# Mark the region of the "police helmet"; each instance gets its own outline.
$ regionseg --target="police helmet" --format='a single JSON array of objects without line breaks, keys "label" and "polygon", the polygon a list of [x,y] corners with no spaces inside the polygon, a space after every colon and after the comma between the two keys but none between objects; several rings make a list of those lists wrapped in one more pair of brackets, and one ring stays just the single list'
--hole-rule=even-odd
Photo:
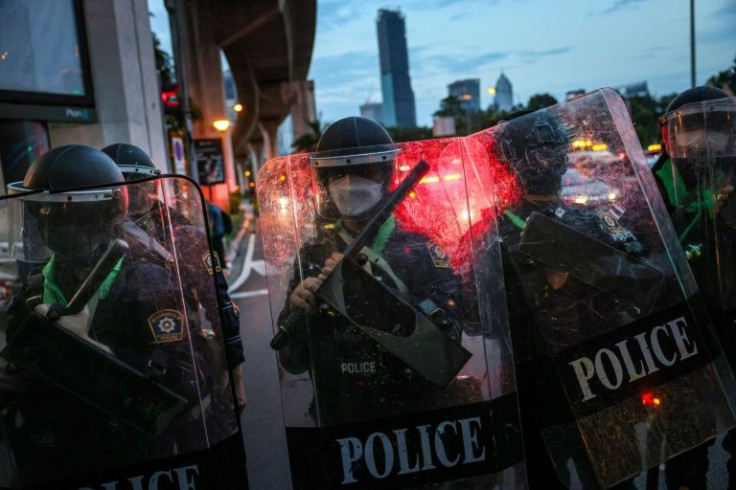
[{"label": "police helmet", "polygon": [[81,145],[67,145],[52,149],[41,156],[31,164],[22,182],[8,184],[9,194],[17,194],[29,214],[37,220],[39,230],[47,245],[54,251],[65,250],[71,252],[83,238],[108,233],[125,217],[127,208],[127,196],[121,186],[114,186],[125,182],[123,175],[112,159],[99,150]]},{"label": "police helmet", "polygon": [[506,162],[516,174],[524,187],[523,192],[527,194],[536,194],[543,195],[556,193],[560,186],[560,180],[567,168],[567,155],[571,139],[569,130],[553,109],[547,108],[532,112],[524,112],[512,115],[511,119],[500,123],[496,136],[498,143],[495,147],[496,154],[499,159]]},{"label": "police helmet", "polygon": [[687,160],[695,164],[706,162],[707,158],[730,157],[736,155],[736,101],[723,91],[715,87],[707,86],[699,86],[684,91],[671,101],[665,113],[659,120],[662,132],[662,138],[668,153],[675,160]]},{"label": "police helmet", "polygon": [[105,147],[101,150],[110,157],[119,167],[127,181],[137,180],[158,175],[162,172],[156,167],[148,154],[140,148],[134,145],[125,143],[116,143]]},{"label": "police helmet", "polygon": [[394,160],[398,151],[387,131],[379,124],[369,119],[360,117],[347,117],[332,124],[325,130],[317,145],[316,152],[309,156],[310,166],[313,173],[313,181],[317,186],[318,206],[321,216],[334,217],[335,210],[341,216],[353,219],[365,219],[388,191],[393,171]]},{"label": "police helmet", "polygon": [[116,200],[120,197],[120,189],[107,187],[94,190],[95,186],[104,186],[124,182],[124,178],[114,161],[101,151],[82,145],[65,145],[48,151],[32,163],[22,181],[9,184],[8,188],[10,194],[26,193],[33,191],[44,191],[41,196],[34,194],[33,200],[68,203],[86,203]]}]

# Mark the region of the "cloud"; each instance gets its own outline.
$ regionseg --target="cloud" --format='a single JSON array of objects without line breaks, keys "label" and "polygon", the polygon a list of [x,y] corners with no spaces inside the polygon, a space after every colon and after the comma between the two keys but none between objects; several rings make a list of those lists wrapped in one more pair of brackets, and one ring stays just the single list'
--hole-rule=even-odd
[{"label": "cloud", "polygon": [[453,16],[449,19],[451,22],[468,21],[472,20],[476,14],[472,12],[465,11],[460,13]]},{"label": "cloud", "polygon": [[[318,57],[313,60],[310,78],[318,81],[315,87],[317,99],[320,106],[339,106],[357,111],[357,106],[370,97],[375,100],[375,96],[381,92],[380,81],[380,69],[377,54],[371,51],[351,51],[337,55]],[[351,112],[344,115],[355,114]]]},{"label": "cloud", "polygon": [[335,2],[325,1],[320,1],[317,6],[318,26],[318,30],[327,31],[336,28],[344,27],[345,23],[360,19],[368,15],[362,1],[358,0],[340,0]]},{"label": "cloud", "polygon": [[312,66],[320,71],[312,75],[328,78],[333,78],[338,74],[342,79],[347,74],[361,74],[370,73],[374,75],[379,73],[378,57],[376,52],[366,50],[364,51],[351,51],[335,55],[318,57],[313,60]]},{"label": "cloud", "polygon": [[716,45],[723,44],[725,49],[731,48],[730,56],[736,54],[736,38],[736,28],[733,27],[736,23],[736,2],[731,2],[718,9],[708,16],[710,20],[710,29],[704,30],[698,25],[696,12],[696,40],[700,43],[704,43]]},{"label": "cloud", "polygon": [[418,66],[431,66],[439,68],[446,72],[459,74],[471,72],[478,72],[484,65],[506,59],[511,55],[511,52],[499,52],[487,53],[476,56],[455,56],[442,54],[420,55],[412,49],[412,54],[411,59],[416,61]]},{"label": "cloud", "polygon": [[523,64],[532,64],[548,57],[565,54],[571,51],[571,47],[564,47],[542,50],[505,51],[484,53],[476,56],[469,56],[442,54],[435,54],[429,45],[410,49],[410,57],[412,66],[426,66],[440,67],[444,71],[450,73],[457,73],[480,72],[488,65],[502,61],[508,66],[516,59]]},{"label": "cloud", "polygon": [[724,17],[736,17],[736,2],[727,2],[723,7],[718,9],[712,13],[709,17],[714,18],[722,19]]},{"label": "cloud", "polygon": [[[414,11],[427,10],[436,10],[451,6],[463,4],[471,5],[475,2],[467,0],[414,0],[406,3],[407,8]],[[497,3],[498,0],[495,0],[491,3]],[[392,7],[383,7],[386,8],[394,8]]]},{"label": "cloud", "polygon": [[534,64],[545,58],[558,55],[566,54],[571,51],[571,47],[561,47],[559,48],[550,49],[541,51],[535,50],[526,50],[516,53],[522,64]]},{"label": "cloud", "polygon": [[598,15],[603,16],[612,14],[633,6],[633,5],[647,2],[649,0],[615,0],[614,4],[610,7],[604,10],[597,13],[591,13],[587,14],[590,16],[594,15]]}]

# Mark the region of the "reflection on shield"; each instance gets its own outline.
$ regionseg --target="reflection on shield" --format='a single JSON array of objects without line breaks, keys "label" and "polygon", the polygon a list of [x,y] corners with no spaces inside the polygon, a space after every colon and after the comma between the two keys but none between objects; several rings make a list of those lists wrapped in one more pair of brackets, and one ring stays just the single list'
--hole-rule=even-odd
[{"label": "reflection on shield", "polygon": [[[733,378],[714,334],[713,327],[686,263],[686,257],[672,228],[621,98],[611,90],[603,90],[514,119],[472,137],[480,141],[501,140],[504,144],[488,147],[493,156],[515,173],[521,186],[519,198],[503,207],[498,222],[506,282],[525,436],[541,435],[550,457],[536,456],[529,466],[553,464],[560,481],[570,484],[572,467],[584,486],[608,488],[693,447],[735,424],[729,392],[733,394]],[[577,154],[587,147],[580,142],[589,142],[603,154],[596,157],[595,177],[617,189],[616,199],[570,200],[564,179],[569,163],[592,157]],[[545,138],[532,130],[543,123],[553,129]]]},{"label": "reflection on shield", "polygon": [[[429,168],[355,257],[341,260],[318,288],[316,310],[288,328],[290,341],[278,350],[281,386],[293,482],[298,488],[341,488],[343,482],[365,487],[420,488],[442,483],[480,488],[498,484],[502,488],[524,488],[524,471],[510,341],[502,303],[491,303],[503,289],[483,288],[480,281],[501,276],[499,263],[493,260],[494,199],[487,193],[491,177],[510,183],[508,171],[491,165],[484,145],[471,140],[447,139],[344,150],[366,164],[347,162],[344,154],[293,155],[268,161],[258,175],[259,207],[275,333],[290,316],[289,297],[301,281],[319,276],[331,252],[342,253],[359,231],[345,226],[330,198],[327,174],[337,178],[354,173],[347,165],[372,165],[383,156],[391,157],[389,169],[382,169],[381,176],[391,175],[385,199],[390,199],[423,160]],[[417,458],[445,458],[448,463],[411,471],[406,464]],[[327,163],[330,172],[315,171],[310,161]],[[374,174],[367,167],[354,175]]]},{"label": "reflection on shield", "polygon": [[[0,458],[0,488],[100,487],[151,471],[170,471],[174,464],[201,468],[193,478],[206,487],[213,487],[221,476],[210,464],[227,456],[242,462],[233,471],[245,479],[242,440],[229,384],[214,280],[202,260],[209,250],[202,200],[196,184],[182,177],[164,177],[88,190],[66,190],[62,192],[17,192],[0,199],[0,244],[2,271],[15,299],[3,305],[0,326],[0,446],[7,457]],[[129,194],[149,200],[132,209],[124,205]]]}]

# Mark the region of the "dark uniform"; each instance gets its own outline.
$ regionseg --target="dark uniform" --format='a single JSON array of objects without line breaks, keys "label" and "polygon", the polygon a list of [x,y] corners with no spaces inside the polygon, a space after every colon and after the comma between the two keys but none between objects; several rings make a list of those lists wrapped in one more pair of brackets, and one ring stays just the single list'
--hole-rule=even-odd
[{"label": "dark uniform", "polygon": [[[567,168],[567,155],[570,138],[567,128],[555,114],[548,111],[538,111],[501,125],[497,136],[501,142],[495,148],[496,157],[516,173],[522,188],[522,198],[497,218],[511,333],[513,344],[529,489],[564,489],[572,484],[567,462],[571,459],[584,488],[597,488],[596,477],[584,448],[597,441],[584,442],[553,358],[554,353],[576,345],[632,320],[629,314],[635,310],[611,294],[587,284],[572,274],[550,267],[520,250],[522,235],[534,213],[571,227],[577,232],[634,256],[642,254],[643,248],[630,231],[619,224],[616,216],[606,207],[573,207],[562,204],[560,197],[561,179]],[[630,456],[639,457],[633,432],[627,436],[631,441]],[[560,250],[558,246],[550,251],[560,256],[572,252],[571,258],[578,250]],[[624,482],[615,488],[633,488],[632,482]],[[601,274],[615,276],[615,271],[600,270]],[[633,462],[640,467],[641,461]]]},{"label": "dark uniform", "polygon": [[[322,426],[397,415],[431,407],[438,408],[452,404],[450,392],[427,381],[343,317],[328,310],[308,316],[305,327],[294,329],[293,337],[284,349],[279,351],[279,360],[286,370],[295,374],[310,370],[315,387],[317,410]],[[383,266],[369,258],[371,272],[375,278],[391,288],[399,297],[421,310],[420,303],[428,299],[456,320],[444,333],[459,343],[461,335],[459,316],[459,282],[442,251],[423,236],[395,228],[391,217],[370,248],[386,261]],[[342,250],[348,243],[340,237],[341,229],[339,225],[333,230],[324,230],[321,242],[305,246],[300,253],[301,277],[296,270],[290,285],[289,295],[303,278],[318,276],[326,260],[333,252]],[[365,310],[384,319],[387,326],[391,324],[391,313],[383,304],[371,304],[371,298],[356,296],[345,299],[363,305]],[[288,306],[281,316],[288,313]]]},{"label": "dark uniform", "polygon": [[[716,332],[731,366],[736,366],[736,277],[736,200],[731,198],[736,179],[734,175],[736,160],[734,150],[733,101],[729,112],[727,104],[723,104],[727,94],[714,87],[701,86],[686,90],[671,101],[664,116],[660,120],[665,146],[677,156],[674,161],[665,150],[652,168],[653,173],[686,257],[715,325]],[[667,463],[666,476],[668,488],[706,489],[709,464],[708,449],[714,442],[710,441],[676,457]],[[729,488],[736,486],[734,479],[736,471],[736,431],[730,430],[722,445],[731,455],[728,462]],[[722,134],[727,142],[730,131],[731,148],[709,148],[702,143],[710,134]],[[689,135],[698,133],[704,136],[703,140],[687,143]],[[720,101],[710,107],[711,113],[704,111],[707,101]]]},{"label": "dark uniform", "polygon": [[[17,461],[19,474],[25,479],[40,476],[40,472],[54,467],[53,476],[86,472],[96,468],[106,468],[204,447],[201,424],[191,424],[190,417],[195,415],[202,380],[197,370],[193,368],[184,319],[169,272],[151,263],[127,255],[118,264],[102,285],[99,299],[89,332],[89,338],[109,348],[117,359],[145,375],[153,376],[165,373],[159,382],[187,400],[190,405],[185,413],[158,437],[152,438],[133,429],[123,420],[119,420],[95,407],[96,400],[80,400],[68,394],[66,388],[53,385],[20,368],[15,375],[29,384],[26,393],[12,404],[11,416],[24,418],[25,424],[10,434]],[[31,275],[24,291],[24,300],[39,295],[44,303],[64,305],[79,283],[75,264],[61,264],[53,257],[41,274]],[[16,329],[24,323],[23,312],[16,310],[7,333],[11,343]],[[86,366],[80,365],[78,383],[84,383]],[[122,383],[118,390],[133,389]],[[20,456],[25,450],[29,452],[26,458]],[[189,440],[189,447],[183,444],[183,440]],[[110,383],[123,382],[111,378]]]},{"label": "dark uniform", "polygon": [[[233,369],[244,361],[242,342],[240,332],[239,312],[229,296],[227,281],[223,274],[219,256],[210,252],[205,232],[193,225],[184,217],[172,210],[165,213],[162,208],[164,204],[157,200],[148,211],[130,216],[130,222],[136,226],[126,225],[128,236],[135,235],[134,240],[159,261],[164,263],[174,260],[170,253],[174,246],[182,253],[179,263],[188,303],[196,310],[198,302],[204,307],[206,318],[212,323],[214,313],[219,311],[219,321],[214,324],[222,327],[222,334],[225,344],[228,369]],[[170,243],[171,239],[167,229],[168,219],[172,220],[174,244]],[[138,228],[146,234],[142,239],[134,227]],[[212,288],[212,278],[214,274],[216,288]],[[192,296],[194,290],[198,292],[198,297]]]},{"label": "dark uniform", "polygon": [[[226,258],[221,254],[210,255],[206,233],[193,225],[189,219],[173,209],[165,209],[164,204],[159,200],[155,181],[145,181],[128,187],[132,203],[128,221],[124,226],[131,245],[138,245],[165,263],[173,260],[169,252],[178,246],[184,255],[179,262],[183,284],[190,285],[187,291],[189,304],[195,309],[198,301],[205,309],[205,316],[212,323],[213,313],[219,311],[221,325],[226,351],[228,368],[232,370],[244,361],[238,310],[228,294],[228,286],[220,261]],[[146,153],[134,145],[118,143],[106,147],[101,150],[112,158],[121,170],[128,181],[137,181],[160,173]],[[169,225],[173,226],[176,243],[171,243]],[[212,290],[212,274],[216,282],[216,294],[209,294]],[[191,291],[199,291],[201,297],[193,298]]]},{"label": "dark uniform", "polygon": [[[232,391],[226,373],[243,363],[243,350],[240,334],[239,315],[227,292],[227,285],[216,254],[211,253],[205,232],[188,220],[174,209],[165,210],[162,202],[156,199],[148,212],[131,215],[129,221],[123,224],[127,237],[134,242],[132,234],[139,235],[133,228],[137,227],[145,233],[144,238],[137,242],[137,246],[147,258],[165,267],[173,265],[173,250],[178,254],[177,268],[181,279],[192,346],[201,357],[201,371],[208,373],[208,386],[213,387],[209,394],[213,397],[206,409],[210,440],[218,441],[234,433],[238,429],[232,410]],[[169,221],[172,229],[169,235],[167,228]],[[128,187],[135,187],[142,184],[134,183]],[[225,352],[221,349],[224,341]],[[213,285],[213,274],[216,281]]]},{"label": "dark uniform", "polygon": [[[13,476],[13,484],[26,485],[207,447],[200,411],[200,399],[207,396],[205,384],[208,373],[200,368],[204,364],[190,348],[188,322],[181,300],[180,284],[173,268],[165,268],[136,251],[121,252],[79,306],[86,306],[89,317],[63,311],[112,241],[120,235],[125,209],[124,192],[104,184],[123,183],[123,176],[109,157],[92,148],[71,145],[51,150],[33,163],[24,181],[10,185],[13,192],[56,189],[58,193],[40,192],[18,199],[24,206],[26,225],[38,230],[34,244],[29,237],[23,249],[45,245],[52,253],[47,263],[28,277],[21,295],[15,301],[4,329],[6,344],[3,354],[11,363],[2,374],[4,383],[16,387],[10,395],[3,394],[2,428],[13,454],[7,473]],[[41,304],[63,309],[58,321],[38,310]],[[75,186],[102,186],[84,191],[73,190]]]},{"label": "dark uniform", "polygon": [[[524,203],[499,218],[499,231],[503,239],[504,274],[508,298],[509,316],[517,375],[526,460],[529,466],[528,477],[530,489],[569,488],[570,476],[567,466],[569,457],[582,482],[596,481],[588,457],[582,450],[584,444],[552,358],[551,346],[561,349],[600,335],[618,326],[632,321],[636,309],[610,294],[589,285],[574,277],[549,267],[518,251],[519,239],[527,218],[535,211],[569,225],[610,245],[617,242],[607,232],[610,222],[621,231],[620,246],[638,249],[642,248],[632,234],[624,228],[604,209],[583,211],[560,206],[555,203]],[[554,454],[566,454],[568,458],[552,461],[545,448],[550,443],[564,449],[550,452]],[[634,488],[630,481],[615,488]],[[638,449],[632,446],[632,455],[638,456]],[[566,479],[563,485],[559,475]],[[546,441],[542,436],[545,431],[547,435]]]}]

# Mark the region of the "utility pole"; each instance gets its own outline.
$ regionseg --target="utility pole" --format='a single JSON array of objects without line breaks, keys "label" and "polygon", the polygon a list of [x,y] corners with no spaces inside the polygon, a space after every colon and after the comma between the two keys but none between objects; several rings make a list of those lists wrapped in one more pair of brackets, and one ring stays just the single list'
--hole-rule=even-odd
[{"label": "utility pole", "polygon": [[691,81],[691,87],[696,87],[696,69],[695,46],[695,19],[694,0],[690,0],[690,47]]},{"label": "utility pole", "polygon": [[165,6],[169,14],[170,29],[172,34],[172,45],[174,53],[175,69],[179,95],[181,100],[181,106],[184,113],[185,127],[185,142],[188,158],[190,163],[189,168],[190,176],[195,182],[199,182],[196,155],[193,140],[192,115],[189,100],[187,77],[186,57],[184,51],[183,37],[182,33],[184,24],[184,14],[182,0],[165,0]]}]

